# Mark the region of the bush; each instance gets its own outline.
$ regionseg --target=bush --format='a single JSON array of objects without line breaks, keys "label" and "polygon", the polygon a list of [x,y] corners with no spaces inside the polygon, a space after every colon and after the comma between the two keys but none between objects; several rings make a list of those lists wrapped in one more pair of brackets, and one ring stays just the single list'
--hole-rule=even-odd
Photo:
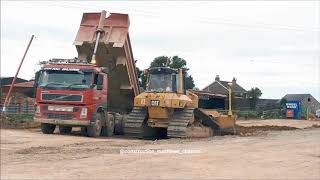
[{"label": "bush", "polygon": [[10,114],[6,116],[11,120],[9,121],[31,121],[33,120],[33,116],[35,115],[32,114]]}]

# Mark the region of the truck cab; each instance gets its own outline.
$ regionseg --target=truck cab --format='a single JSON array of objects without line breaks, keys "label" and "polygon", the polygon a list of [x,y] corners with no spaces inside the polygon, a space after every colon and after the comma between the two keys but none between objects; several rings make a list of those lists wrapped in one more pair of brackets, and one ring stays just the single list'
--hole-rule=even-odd
[{"label": "truck cab", "polygon": [[[106,111],[108,99],[108,77],[107,70],[102,67],[98,67],[92,64],[81,62],[75,59],[53,59],[43,66],[41,70],[37,73],[35,83],[36,90],[35,121],[41,122],[41,129],[43,133],[53,133],[57,124],[58,125],[61,133],[69,133],[73,126],[79,126],[90,136],[96,136],[98,132],[91,132],[94,131],[99,131],[106,126],[104,117],[99,117],[100,124],[97,130],[89,130],[92,126],[94,129],[97,118],[97,113]],[[109,114],[99,114],[99,116],[106,116]]]}]

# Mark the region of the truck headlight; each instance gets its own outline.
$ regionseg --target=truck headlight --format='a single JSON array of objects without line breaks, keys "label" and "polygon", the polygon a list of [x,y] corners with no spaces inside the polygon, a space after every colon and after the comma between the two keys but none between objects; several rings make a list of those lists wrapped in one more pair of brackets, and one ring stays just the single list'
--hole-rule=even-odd
[{"label": "truck headlight", "polygon": [[87,108],[85,107],[83,107],[80,114],[80,118],[86,118],[87,116]]},{"label": "truck headlight", "polygon": [[59,106],[48,106],[48,110],[51,111],[62,111],[69,112],[73,112],[73,107]]}]

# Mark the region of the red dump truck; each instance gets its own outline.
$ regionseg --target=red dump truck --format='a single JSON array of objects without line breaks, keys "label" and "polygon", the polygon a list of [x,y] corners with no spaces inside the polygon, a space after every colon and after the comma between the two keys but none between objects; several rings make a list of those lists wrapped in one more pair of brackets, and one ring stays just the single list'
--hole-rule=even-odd
[{"label": "red dump truck", "polygon": [[110,136],[115,133],[120,134],[122,130],[123,120],[125,115],[132,110],[134,97],[140,93],[135,63],[132,52],[128,30],[129,26],[129,16],[126,14],[111,13],[107,18],[105,10],[101,13],[84,13],[81,22],[79,29],[74,42],[78,53],[78,57],[74,59],[51,59],[37,72],[35,80],[36,94],[35,113],[34,120],[41,123],[41,129],[43,133],[48,134],[53,133],[58,124],[60,133],[65,134],[70,133],[73,127],[81,127],[81,134],[92,137],[101,135]]}]

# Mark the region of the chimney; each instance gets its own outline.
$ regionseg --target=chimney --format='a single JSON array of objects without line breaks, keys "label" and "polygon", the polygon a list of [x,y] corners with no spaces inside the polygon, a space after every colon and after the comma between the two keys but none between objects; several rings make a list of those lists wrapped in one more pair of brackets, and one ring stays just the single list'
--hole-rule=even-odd
[{"label": "chimney", "polygon": [[232,80],[232,85],[234,86],[236,84],[236,80],[237,80],[234,76]]},{"label": "chimney", "polygon": [[220,81],[219,75],[216,75],[215,80],[216,81]]}]

